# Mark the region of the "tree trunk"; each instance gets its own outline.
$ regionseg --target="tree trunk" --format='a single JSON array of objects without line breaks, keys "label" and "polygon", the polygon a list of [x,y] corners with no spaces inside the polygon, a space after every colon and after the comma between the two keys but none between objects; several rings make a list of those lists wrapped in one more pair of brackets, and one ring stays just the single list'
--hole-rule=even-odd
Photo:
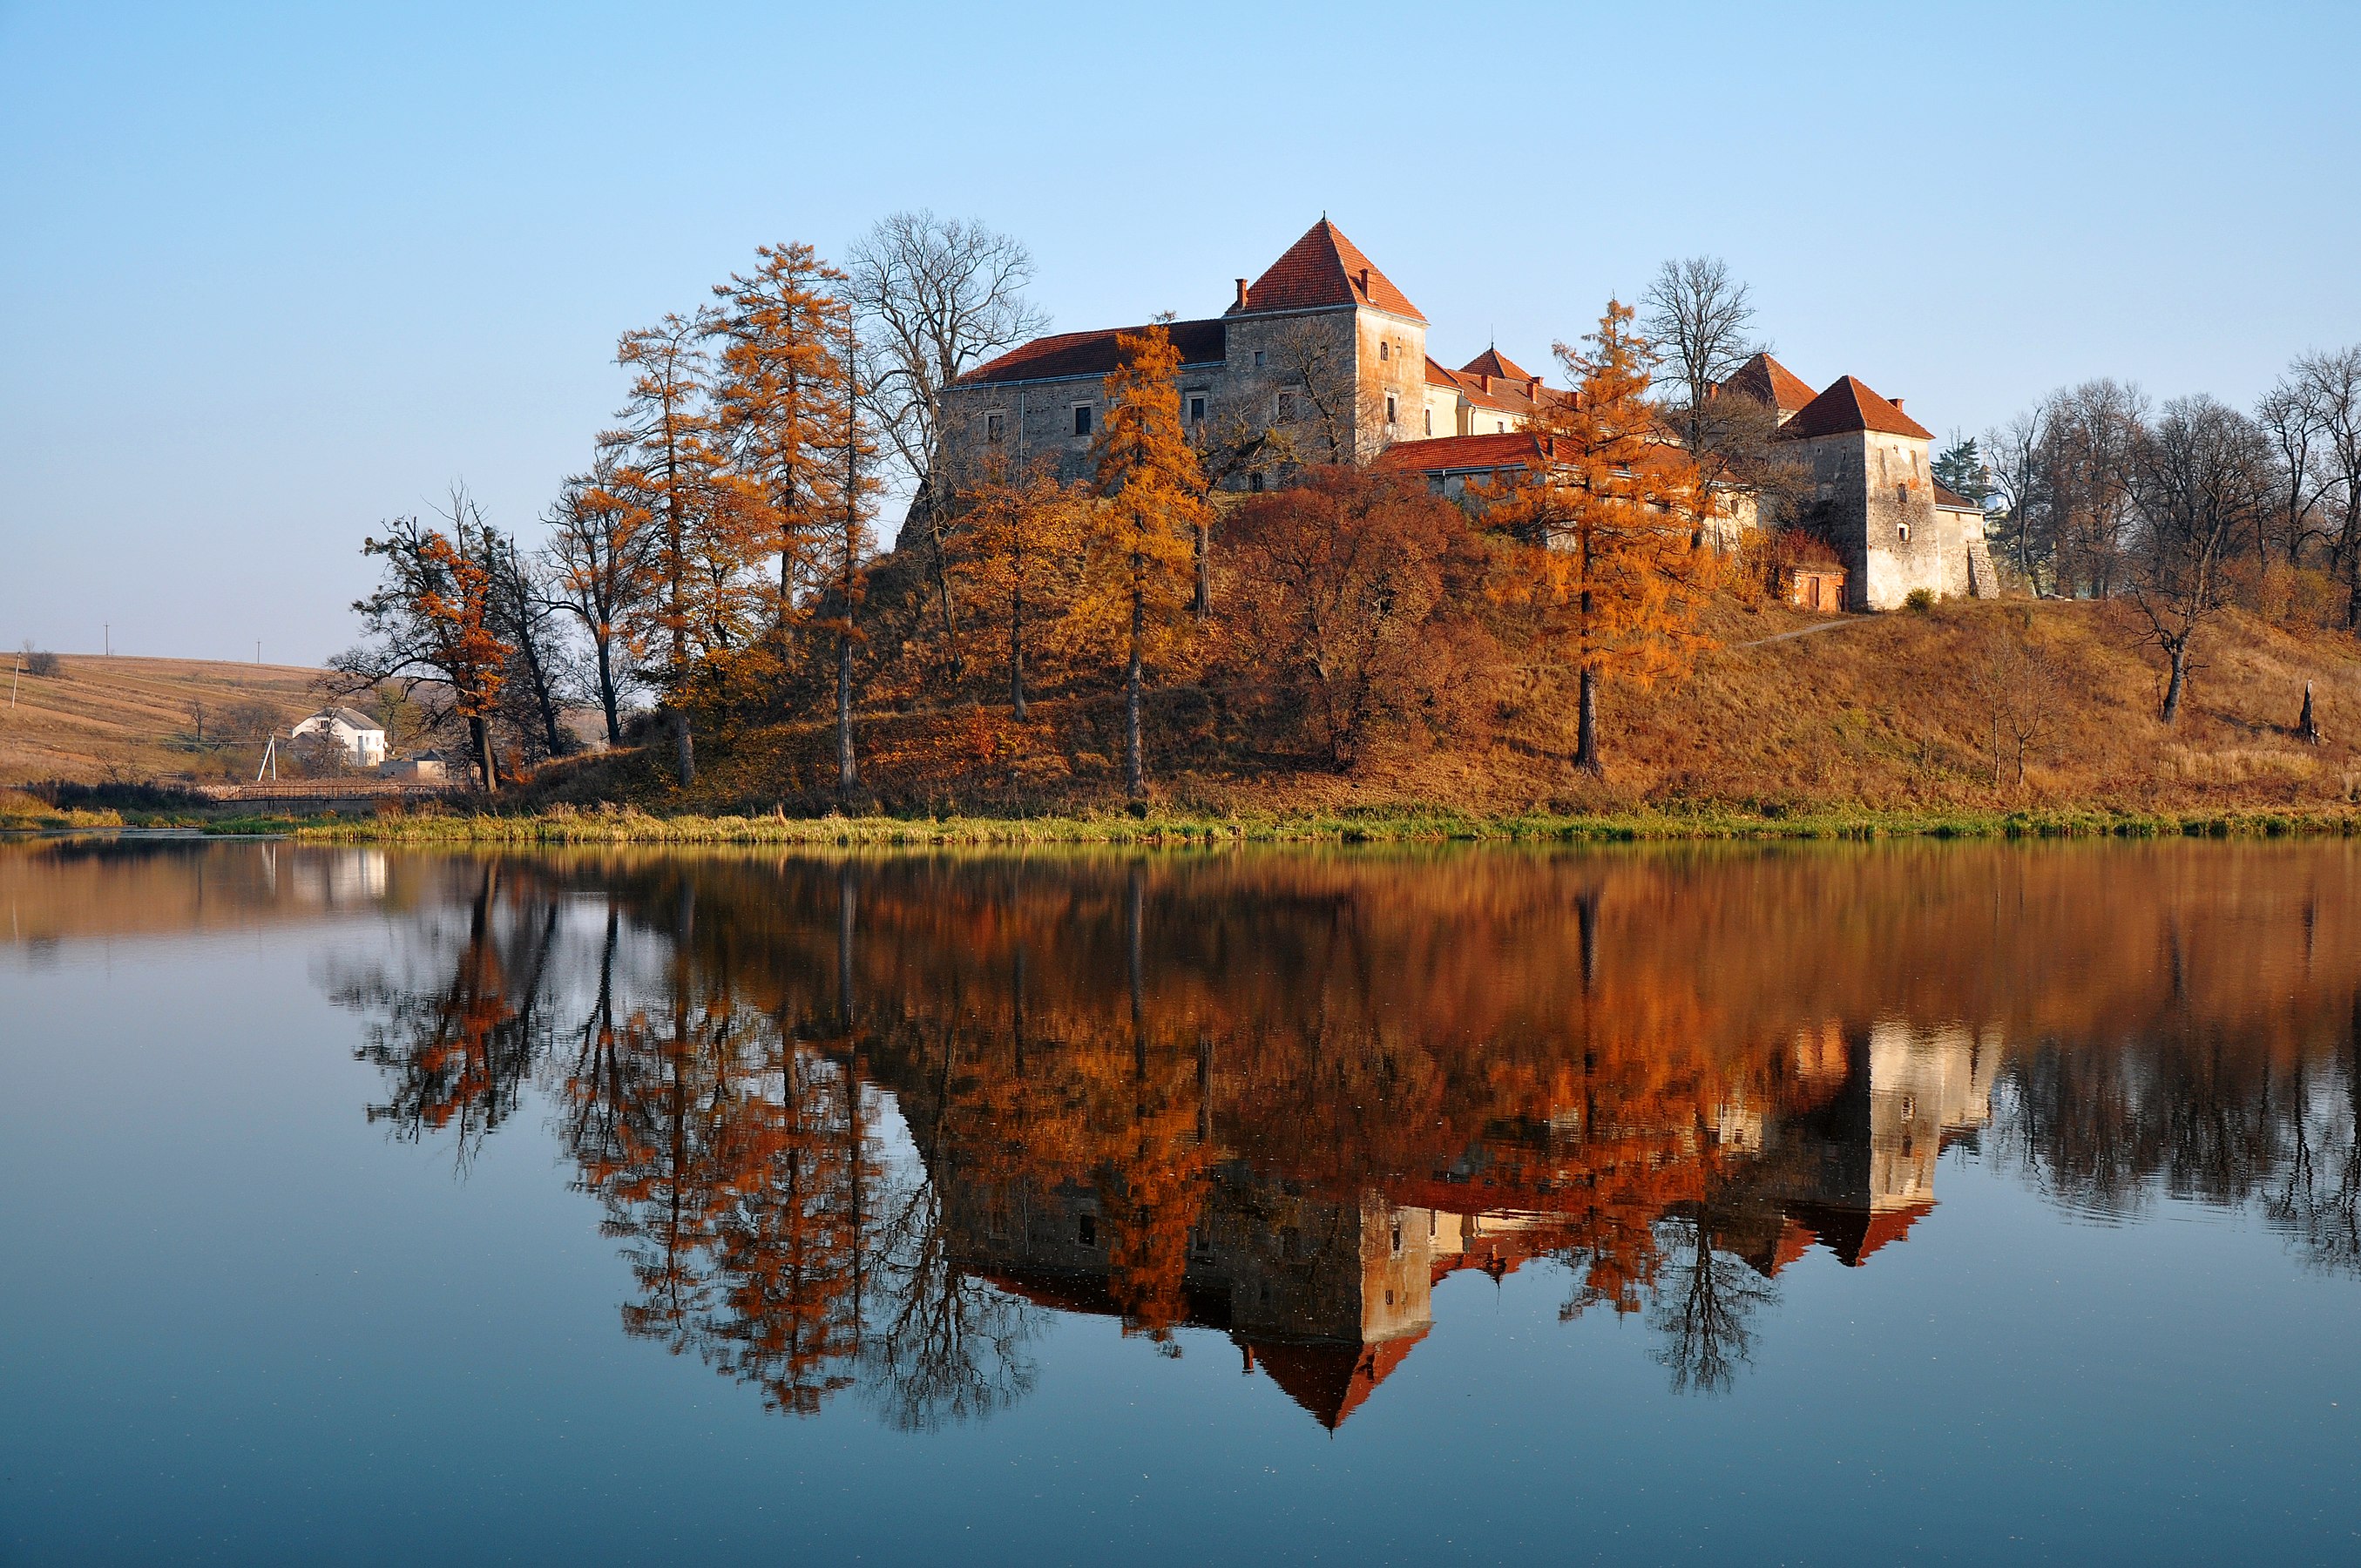
[{"label": "tree trunk", "polygon": [[1194,525],[1194,587],[1191,612],[1198,620],[1209,619],[1211,611],[1210,569],[1210,522],[1202,520]]},{"label": "tree trunk", "polygon": [[1126,677],[1125,724],[1126,796],[1136,812],[1144,808],[1147,798],[1142,746],[1142,646],[1145,630],[1145,589],[1137,582],[1144,563],[1135,554],[1129,650]]},{"label": "tree trunk", "polygon": [[609,640],[603,637],[596,640],[595,648],[599,694],[609,747],[620,746],[620,734],[619,697],[611,666],[611,651]]},{"label": "tree trunk", "polygon": [[1009,674],[1013,715],[1016,721],[1024,722],[1028,718],[1025,689],[1022,627],[1024,609],[1023,593],[1021,583],[1013,592],[1009,645]]},{"label": "tree trunk", "polygon": [[849,631],[840,631],[836,674],[837,715],[838,790],[840,801],[849,804],[858,785],[851,718],[851,639]]},{"label": "tree trunk", "polygon": [[2185,689],[2188,644],[2185,637],[2171,647],[2169,677],[2161,714],[2161,722],[2169,729],[2175,724]]},{"label": "tree trunk", "polygon": [[482,717],[471,717],[468,721],[470,736],[483,785],[488,795],[496,794],[499,787],[497,766],[489,723]]},{"label": "tree trunk", "polygon": [[1595,668],[1587,665],[1580,673],[1576,765],[1583,771],[1597,776],[1604,773],[1598,749],[1597,702],[1599,675]]},{"label": "tree trunk", "polygon": [[695,777],[695,762],[693,742],[688,717],[685,711],[675,709],[672,715],[672,726],[675,747],[675,782],[684,789],[693,784]]}]

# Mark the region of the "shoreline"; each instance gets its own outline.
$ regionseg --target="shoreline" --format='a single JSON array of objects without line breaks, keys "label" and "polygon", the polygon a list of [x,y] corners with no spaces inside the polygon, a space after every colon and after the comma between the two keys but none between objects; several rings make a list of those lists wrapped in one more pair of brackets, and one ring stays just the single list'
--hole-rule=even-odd
[{"label": "shoreline", "polygon": [[[2133,811],[2102,807],[1939,812],[1840,810],[1779,815],[1728,810],[1591,814],[1466,812],[1444,808],[1400,807],[1334,812],[1090,814],[1026,817],[914,817],[660,816],[631,809],[453,816],[401,816],[287,824],[288,836],[301,841],[432,846],[711,845],[904,848],[1077,845],[1208,847],[1226,844],[1609,843],[1622,842],[2285,837],[2334,838],[2361,836],[2361,809],[2220,808],[2180,811]],[[261,824],[250,819],[207,830],[252,832]]]}]

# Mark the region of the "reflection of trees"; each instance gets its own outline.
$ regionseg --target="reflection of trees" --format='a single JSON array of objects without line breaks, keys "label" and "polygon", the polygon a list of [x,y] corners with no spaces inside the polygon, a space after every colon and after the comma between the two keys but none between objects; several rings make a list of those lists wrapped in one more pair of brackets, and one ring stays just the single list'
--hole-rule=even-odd
[{"label": "reflection of trees", "polygon": [[1754,1310],[1775,1298],[1773,1284],[1741,1259],[1717,1245],[1719,1238],[1710,1217],[1702,1210],[1668,1220],[1660,1229],[1666,1234],[1658,1245],[1666,1261],[1651,1315],[1663,1338],[1655,1356],[1669,1371],[1675,1391],[1724,1392],[1732,1385],[1737,1370],[1750,1360],[1753,1336],[1747,1321]]},{"label": "reflection of trees", "polygon": [[2338,1057],[2258,1051],[2213,1027],[2194,1026],[2101,1047],[2049,1041],[2009,1058],[2001,1074],[2009,1113],[2000,1120],[2000,1150],[2058,1200],[2072,1207],[2112,1216],[2135,1212],[2157,1194],[2223,1206],[2252,1205],[2312,1260],[2324,1266],[2361,1270],[2361,1015],[2356,1015],[2355,1037]]},{"label": "reflection of trees", "polygon": [[[815,861],[599,855],[484,870],[422,984],[369,977],[338,992],[372,1014],[363,1055],[387,1076],[385,1114],[410,1137],[455,1130],[464,1148],[509,1118],[540,1062],[567,1152],[633,1270],[626,1327],[757,1387],[774,1409],[807,1412],[856,1381],[890,1421],[914,1428],[990,1414],[1029,1389],[1038,1312],[983,1277],[991,1215],[1022,1197],[1091,1213],[1103,1310],[1164,1345],[1191,1311],[1189,1272],[1221,1182],[1276,1201],[1265,1230],[1274,1282],[1311,1267],[1279,1234],[1307,1213],[1357,1217],[1372,1193],[1396,1207],[1519,1215],[1516,1257],[1556,1256],[1575,1273],[1566,1311],[1646,1313],[1676,1387],[1720,1389],[1745,1363],[1790,1209],[1821,1165],[1866,1141],[1865,1058],[1842,1046],[1871,1017],[1985,1020],[2012,1034],[1988,1144],[2067,1203],[2118,1211],[2154,1190],[2257,1209],[2330,1266],[2361,1259],[2351,1009],[2361,950],[2360,898],[2280,899],[2261,873],[2212,894],[2165,859],[2117,858],[2115,881],[2053,877],[2055,861],[1966,850],[1947,856],[1477,858],[1432,866],[1413,857]],[[1848,1083],[1849,1110],[1785,1152],[1732,1131],[1819,1118]],[[2259,981],[2257,955],[2308,952],[2301,986]],[[559,927],[557,892],[602,897],[605,917]],[[907,1158],[888,1157],[895,1113],[913,1140]],[[1838,1038],[1832,1058],[1800,1043],[1806,1027]],[[1358,1243],[1340,1234],[1309,1251],[1341,1257]]]},{"label": "reflection of trees", "polygon": [[500,868],[488,863],[468,903],[465,933],[453,944],[438,943],[428,959],[433,978],[423,984],[379,967],[331,981],[333,1000],[369,1015],[357,1058],[379,1069],[388,1080],[387,1101],[368,1110],[368,1120],[387,1122],[397,1136],[415,1141],[428,1132],[449,1132],[463,1165],[484,1137],[511,1116],[549,1037],[542,1003],[556,927],[556,906],[545,902],[522,899],[502,907]]}]

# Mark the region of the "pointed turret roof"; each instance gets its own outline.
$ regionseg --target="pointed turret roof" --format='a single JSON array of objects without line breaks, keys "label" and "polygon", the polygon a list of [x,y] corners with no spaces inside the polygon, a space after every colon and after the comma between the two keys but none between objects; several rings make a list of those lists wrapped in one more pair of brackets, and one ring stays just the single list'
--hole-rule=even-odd
[{"label": "pointed turret roof", "polygon": [[1783,418],[1807,406],[1817,396],[1811,387],[1766,352],[1758,352],[1719,384],[1724,392],[1741,392],[1773,408]]},{"label": "pointed turret roof", "polygon": [[1295,1402],[1332,1432],[1399,1366],[1423,1335],[1423,1332],[1373,1343],[1275,1342],[1246,1342],[1256,1363]]},{"label": "pointed turret roof", "polygon": [[1508,359],[1493,346],[1461,368],[1463,374],[1484,375],[1521,382],[1532,379],[1530,373]]},{"label": "pointed turret roof", "polygon": [[1248,287],[1246,299],[1229,309],[1231,314],[1365,304],[1424,323],[1427,319],[1369,259],[1324,216]]},{"label": "pointed turret roof", "polygon": [[1855,378],[1848,375],[1840,378],[1782,425],[1779,433],[1784,437],[1799,439],[1863,431],[1872,431],[1932,441],[1932,433]]}]

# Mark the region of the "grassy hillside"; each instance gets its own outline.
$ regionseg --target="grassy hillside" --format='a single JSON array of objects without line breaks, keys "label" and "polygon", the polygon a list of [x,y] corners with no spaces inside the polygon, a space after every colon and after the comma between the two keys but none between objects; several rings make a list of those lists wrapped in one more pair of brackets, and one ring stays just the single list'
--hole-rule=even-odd
[{"label": "grassy hillside", "polygon": [[[306,667],[120,656],[61,655],[59,676],[18,678],[13,709],[0,689],[0,788],[38,780],[148,781],[187,776],[213,782],[241,770],[250,778],[263,733],[301,718],[320,704],[311,686],[323,672]],[[198,705],[203,708],[205,744],[197,741]],[[0,684],[9,678],[0,663]]]},{"label": "grassy hillside", "polygon": [[[2226,615],[2202,642],[2187,707],[2173,731],[2157,721],[2162,671],[2125,603],[1949,602],[1927,612],[1846,619],[1828,627],[1785,610],[1720,608],[1715,628],[1722,644],[1685,678],[1646,689],[1610,685],[1604,697],[1608,775],[1593,780],[1571,767],[1572,706],[1563,688],[1528,685],[1482,732],[1444,744],[1378,747],[1348,771],[1264,747],[1222,691],[1196,689],[1159,693],[1149,737],[1158,806],[1177,813],[1319,813],[1441,806],[1484,814],[1737,811],[1770,818],[1836,811],[1930,814],[2103,809],[2131,812],[2346,810],[2361,793],[2361,647],[2339,633],[2291,632],[2240,613]],[[865,782],[887,811],[1019,816],[1104,810],[1121,801],[1116,709],[1104,699],[1039,703],[1027,726],[985,705],[862,718],[857,740]],[[550,771],[531,795],[537,803],[625,800],[649,810],[710,813],[826,810],[833,774],[832,727],[815,721],[704,738],[697,786],[673,790],[657,755],[627,752]],[[2032,711],[2020,784],[2015,734],[2004,733],[1994,781],[1995,706]],[[2306,680],[2312,681],[2324,744],[2305,745],[2293,733]]]}]

